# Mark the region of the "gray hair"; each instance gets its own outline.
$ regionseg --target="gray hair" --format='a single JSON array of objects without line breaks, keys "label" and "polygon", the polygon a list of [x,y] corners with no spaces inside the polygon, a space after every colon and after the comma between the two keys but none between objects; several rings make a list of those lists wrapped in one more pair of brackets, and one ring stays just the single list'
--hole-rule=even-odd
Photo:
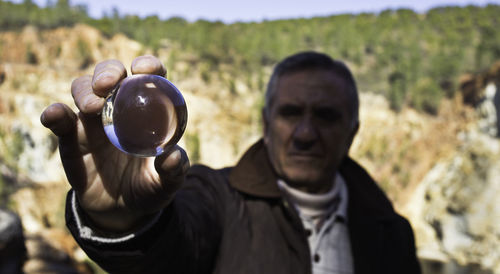
[{"label": "gray hair", "polygon": [[359,101],[357,87],[353,76],[348,67],[341,61],[332,59],[329,55],[311,51],[305,51],[289,56],[276,65],[274,69],[268,84],[265,96],[264,116],[269,117],[269,110],[275,96],[277,83],[282,76],[296,72],[313,69],[319,69],[331,71],[336,75],[345,80],[348,86],[349,96],[351,97],[352,117],[353,126],[358,122],[359,112]]}]

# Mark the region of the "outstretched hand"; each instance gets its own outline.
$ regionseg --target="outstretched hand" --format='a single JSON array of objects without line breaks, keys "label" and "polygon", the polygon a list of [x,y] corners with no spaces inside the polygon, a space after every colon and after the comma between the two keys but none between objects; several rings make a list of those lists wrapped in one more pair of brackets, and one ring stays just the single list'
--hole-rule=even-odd
[{"label": "outstretched hand", "polygon": [[[80,205],[98,228],[109,231],[122,232],[130,230],[166,206],[171,200],[175,192],[180,186],[189,167],[189,161],[184,150],[178,146],[155,158],[139,158],[125,154],[112,145],[105,134],[101,120],[101,113],[106,97],[120,81],[128,75],[124,65],[116,60],[108,60],[98,64],[95,68],[93,76],[82,76],[72,82],[71,92],[79,112],[75,113],[66,105],[56,102],[45,109],[41,116],[42,124],[58,136],[60,155],[68,181],[76,193]],[[166,71],[162,63],[154,56],[140,56],[133,61],[131,68],[132,74],[153,74],[165,77]]]}]

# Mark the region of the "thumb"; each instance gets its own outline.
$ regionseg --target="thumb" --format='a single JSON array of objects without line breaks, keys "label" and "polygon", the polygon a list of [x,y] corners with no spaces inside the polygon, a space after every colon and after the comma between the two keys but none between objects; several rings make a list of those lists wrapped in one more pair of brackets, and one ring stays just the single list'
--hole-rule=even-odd
[{"label": "thumb", "polygon": [[175,192],[181,185],[184,181],[185,177],[190,166],[190,162],[184,149],[183,149],[176,144],[172,149],[165,153],[161,155],[156,157],[155,162],[155,169],[159,175],[160,181],[165,188],[166,188],[168,192]]}]

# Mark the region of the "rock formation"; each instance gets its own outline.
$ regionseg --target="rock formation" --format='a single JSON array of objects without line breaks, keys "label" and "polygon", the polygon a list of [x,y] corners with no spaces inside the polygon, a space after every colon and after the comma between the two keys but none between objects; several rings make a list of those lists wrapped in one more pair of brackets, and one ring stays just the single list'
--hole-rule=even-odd
[{"label": "rock formation", "polygon": [[[405,212],[411,220],[415,228],[419,254],[423,258],[445,262],[455,262],[460,265],[477,265],[477,268],[488,269],[500,274],[500,221],[500,209],[498,202],[500,195],[500,141],[498,135],[499,91],[500,75],[499,71],[500,63],[496,63],[486,75],[479,75],[475,78],[469,79],[469,83],[482,81],[479,90],[463,89],[465,98],[475,97],[475,106],[478,118],[477,123],[471,125],[456,136],[460,143],[455,152],[448,157],[437,160],[433,167],[418,185],[406,204]],[[476,95],[468,97],[471,93]],[[468,104],[473,102],[465,100]]]}]

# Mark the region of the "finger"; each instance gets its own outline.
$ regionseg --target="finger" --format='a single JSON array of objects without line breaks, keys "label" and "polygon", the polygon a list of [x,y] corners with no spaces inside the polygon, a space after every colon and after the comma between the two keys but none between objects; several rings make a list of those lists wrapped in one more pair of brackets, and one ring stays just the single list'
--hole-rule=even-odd
[{"label": "finger", "polygon": [[53,133],[59,137],[59,150],[62,163],[69,183],[78,191],[85,185],[86,179],[85,167],[79,143],[77,125],[78,121],[77,116],[68,106],[60,103],[56,103],[51,105],[45,109],[40,118],[42,124],[46,127],[50,129]]},{"label": "finger", "polygon": [[91,116],[85,115],[80,112],[78,116],[80,122],[77,127],[78,133],[79,142],[83,153],[91,153],[96,155],[100,155],[105,154],[107,150],[105,148],[109,146],[110,142],[105,133],[102,122],[101,118],[97,116]]},{"label": "finger", "polygon": [[40,120],[43,125],[51,130],[55,135],[60,137],[68,134],[71,132],[75,132],[76,128],[77,115],[66,105],[61,103],[55,103],[46,108],[42,113],[40,117]]},{"label": "finger", "polygon": [[68,181],[73,188],[78,192],[82,192],[86,185],[87,181],[86,165],[85,164],[83,155],[86,153],[82,151],[81,140],[77,132],[71,132],[66,135],[59,138],[59,151],[62,164]]},{"label": "finger", "polygon": [[114,60],[108,60],[98,63],[95,68],[92,80],[92,88],[96,95],[103,97],[107,96],[120,81],[126,77],[126,70],[123,64],[120,61],[112,59]]},{"label": "finger", "polygon": [[71,87],[71,92],[75,103],[78,108],[82,113],[87,114],[97,114],[101,112],[105,102],[104,98],[97,95],[93,92],[92,85],[92,77],[89,75],[77,78],[73,81]]},{"label": "finger", "polygon": [[131,66],[131,70],[132,74],[152,74],[161,76],[165,77],[167,72],[166,69],[162,63],[159,59],[151,55],[143,55],[145,56],[141,56],[134,59]]},{"label": "finger", "polygon": [[96,95],[92,90],[91,85],[92,80],[90,76],[84,76],[75,80],[72,85],[72,93],[75,103],[81,112],[78,115],[80,123],[78,129],[78,136],[81,140],[79,141],[83,153],[93,152],[94,153],[100,149],[104,145],[108,145],[109,141],[105,135],[101,117],[97,115],[101,113],[105,103],[105,99]]},{"label": "finger", "polygon": [[86,187],[89,178],[87,172],[88,168],[95,170],[98,164],[96,160],[107,154],[108,148],[112,147],[104,133],[101,121],[98,116],[89,116],[79,112],[77,115],[76,130],[64,136],[59,138],[59,149],[61,159],[68,181],[77,192],[83,191]]},{"label": "finger", "polygon": [[175,145],[170,151],[159,156],[155,160],[155,168],[159,175],[161,183],[171,190],[175,190],[181,185],[188,170],[190,166],[189,160],[185,151],[179,146]]}]

